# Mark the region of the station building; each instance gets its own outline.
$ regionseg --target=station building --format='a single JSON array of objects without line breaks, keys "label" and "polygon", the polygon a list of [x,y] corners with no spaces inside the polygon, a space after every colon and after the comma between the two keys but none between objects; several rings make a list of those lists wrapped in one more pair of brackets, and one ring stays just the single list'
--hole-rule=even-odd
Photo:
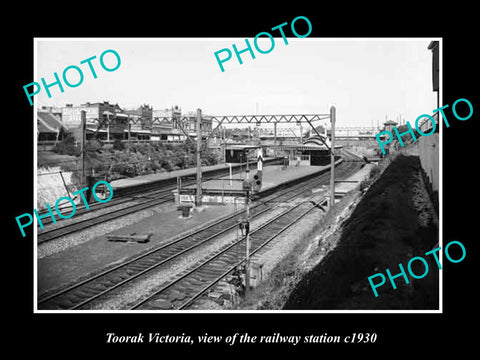
[{"label": "station building", "polygon": [[264,150],[262,146],[256,145],[231,144],[230,144],[225,146],[225,163],[246,163],[248,159],[248,161],[256,161],[257,153],[256,149],[262,148],[262,155],[264,155]]},{"label": "station building", "polygon": [[[284,165],[297,166],[324,166],[330,164],[331,159],[329,150],[322,141],[324,140],[329,147],[331,142],[327,138],[321,140],[318,136],[313,136],[300,143],[284,143],[277,145],[246,145],[236,144],[226,145],[225,150],[225,162],[229,163],[246,163],[247,160],[252,161],[256,160],[257,154],[256,149],[261,148],[263,156],[271,153],[273,148],[276,150],[277,157],[282,157],[286,159]],[[335,160],[339,159],[343,146],[339,144],[335,146]]]},{"label": "station building", "polygon": [[[288,159],[288,164],[296,166],[324,166],[330,164],[331,158],[329,148],[325,147],[324,141],[330,148],[331,144],[328,138],[324,138],[320,139],[318,135],[308,137],[302,144],[289,144],[279,145],[278,149],[282,151]],[[339,144],[334,148],[335,160],[339,159],[343,145]]]}]

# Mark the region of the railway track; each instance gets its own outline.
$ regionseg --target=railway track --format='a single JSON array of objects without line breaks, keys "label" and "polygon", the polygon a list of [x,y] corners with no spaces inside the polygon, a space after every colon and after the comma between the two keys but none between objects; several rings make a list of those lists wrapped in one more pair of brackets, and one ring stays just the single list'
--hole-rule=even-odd
[{"label": "railway track", "polygon": [[146,209],[172,201],[173,195],[169,192],[165,191],[165,194],[159,194],[157,198],[145,200],[139,203],[135,203],[124,208],[113,210],[101,215],[78,220],[64,225],[60,227],[46,230],[38,234],[37,240],[37,244],[41,244],[82,230],[106,222]]},{"label": "railway track", "polygon": [[[88,204],[89,210],[86,209],[83,203],[77,204],[75,213],[77,217],[86,213],[91,214],[95,211],[104,209],[137,200],[143,198],[151,198],[154,196],[161,196],[167,193],[171,195],[172,190],[176,189],[176,184],[173,184],[177,178],[173,177],[168,179],[156,182],[147,183],[135,186],[131,189],[125,190],[122,191],[121,195],[117,195],[107,203],[102,203],[92,202]],[[229,169],[222,169],[213,171],[213,174],[204,174],[203,179],[207,181],[229,173]],[[50,217],[46,217],[41,221],[45,227],[53,223]],[[242,167],[244,164],[241,165],[232,169],[232,174],[236,174],[242,172]],[[182,183],[187,186],[195,184],[195,180],[187,180]],[[59,206],[59,209],[67,211],[71,210],[71,206]],[[40,216],[47,214],[47,210],[46,209],[38,211]],[[272,165],[277,164],[278,160],[270,160],[267,164]],[[192,175],[182,176],[184,178],[192,177]],[[166,184],[158,185],[162,183],[166,181]],[[159,190],[159,185],[162,188]]]},{"label": "railway track", "polygon": [[[238,224],[243,215],[243,211],[241,211],[222,219],[218,222],[201,229],[192,234],[181,237],[176,240],[149,251],[99,274],[72,285],[56,293],[46,296],[40,296],[38,302],[38,309],[78,309],[87,308],[93,301],[105,296],[113,290],[133,281],[139,277],[198,247],[225,233],[234,229]],[[267,197],[250,208],[251,219],[259,216],[275,207],[278,202],[286,202],[307,192],[311,193],[311,188],[321,182],[328,183],[329,174],[328,172],[311,179],[282,190]],[[336,170],[339,177],[348,175],[359,167],[358,163],[348,162],[339,165]]]},{"label": "railway track", "polygon": [[[108,221],[159,205],[170,202],[174,199],[172,192],[177,186],[168,185],[160,190],[153,188],[153,185],[147,184],[146,186],[131,192],[125,194],[120,197],[105,204],[97,203],[89,204],[90,210],[79,207],[75,213],[77,219],[63,224],[64,225],[38,231],[37,244],[48,242],[56,239]],[[125,207],[114,209],[103,214],[97,215],[94,214],[95,210],[102,210],[115,207],[120,205],[126,205]],[[41,220],[45,227],[52,224],[51,217],[47,217]],[[196,182],[192,180],[190,181],[185,181],[183,185],[191,185]],[[88,214],[89,216],[83,219],[79,218],[83,214]],[[203,179],[210,180],[216,177],[213,175]],[[240,172],[242,169],[238,169],[232,173]],[[40,215],[46,214],[45,210]]]},{"label": "railway track", "polygon": [[[205,260],[191,269],[185,274],[166,284],[146,298],[131,306],[130,310],[155,310],[164,309],[164,300],[170,301],[172,305],[171,309],[181,310],[189,307],[205,293],[238,267],[245,263],[246,257],[239,259],[238,253],[244,254],[246,245],[245,236],[231,244],[228,245],[217,253],[210,256]],[[249,254],[252,256],[264,247],[277,238],[300,219],[315,209],[317,204],[305,203],[300,203],[284,211],[280,214],[271,219],[250,233],[250,249]],[[156,304],[160,301],[161,305]]]},{"label": "railway track", "polygon": [[[134,192],[125,194],[119,197],[113,197],[108,203],[88,202],[89,209],[87,210],[83,203],[76,204],[76,216],[80,216],[84,214],[90,214],[96,211],[112,207],[133,201],[143,198],[148,198],[154,196],[165,194],[176,188],[173,186],[169,186],[161,189],[147,189],[143,191],[139,190]],[[42,220],[43,226],[52,224],[52,221],[50,217],[46,217]],[[71,206],[59,206],[59,209],[66,212],[71,211]],[[47,214],[47,210],[42,210],[38,212],[40,216]]]}]

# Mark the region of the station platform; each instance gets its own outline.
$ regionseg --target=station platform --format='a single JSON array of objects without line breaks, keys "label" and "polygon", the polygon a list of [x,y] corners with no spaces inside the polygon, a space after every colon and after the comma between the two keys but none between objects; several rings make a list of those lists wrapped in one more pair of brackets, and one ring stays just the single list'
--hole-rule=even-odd
[{"label": "station platform", "polygon": [[[224,176],[214,179],[202,182],[202,203],[213,205],[237,203],[243,203],[244,199],[243,180],[248,176],[244,168],[243,170],[231,176]],[[318,175],[329,170],[330,165],[320,166],[300,166],[264,165],[262,171],[262,186],[259,192],[261,195],[265,195],[272,189],[282,185],[286,185],[301,178]],[[180,204],[190,204],[195,202],[196,185],[190,185],[181,188],[178,198],[175,200]],[[252,180],[257,171],[256,167],[250,167],[249,176]],[[335,164],[339,165],[344,159],[338,159]]]},{"label": "station platform", "polygon": [[[114,180],[110,182],[114,192],[117,195],[121,195],[126,192],[137,188],[141,188],[150,185],[159,185],[176,184],[177,177],[196,177],[196,168],[186,168],[188,169],[183,169],[166,172],[162,172],[129,178]],[[202,175],[207,177],[212,176],[219,176],[224,174],[228,174],[230,167],[226,162],[221,164],[206,166],[202,166]],[[264,160],[264,166],[278,162],[280,158],[266,157]],[[237,172],[246,167],[246,164],[231,164],[232,171]],[[252,161],[249,167],[256,167],[256,162]]]},{"label": "station platform", "polygon": [[[280,165],[274,165],[270,166],[263,166],[262,175],[262,190],[266,190],[293,179],[300,178],[329,168],[331,166],[288,166],[284,167]],[[229,176],[224,176],[217,179],[205,181],[202,185],[202,189],[207,192],[210,190],[219,190],[223,189],[227,192],[230,190],[242,190],[242,181],[246,178],[247,174],[245,170],[232,175],[232,182]],[[255,167],[249,171],[249,178],[252,179],[257,170]],[[187,189],[194,189],[195,185],[184,187]]]}]

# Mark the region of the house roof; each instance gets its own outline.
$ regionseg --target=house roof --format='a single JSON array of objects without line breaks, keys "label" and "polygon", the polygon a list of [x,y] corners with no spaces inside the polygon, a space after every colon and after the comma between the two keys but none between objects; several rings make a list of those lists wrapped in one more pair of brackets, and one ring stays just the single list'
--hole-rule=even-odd
[{"label": "house roof", "polygon": [[69,130],[63,123],[50,113],[38,111],[37,114],[37,118],[38,132],[43,133],[56,133],[63,129],[64,130]]}]

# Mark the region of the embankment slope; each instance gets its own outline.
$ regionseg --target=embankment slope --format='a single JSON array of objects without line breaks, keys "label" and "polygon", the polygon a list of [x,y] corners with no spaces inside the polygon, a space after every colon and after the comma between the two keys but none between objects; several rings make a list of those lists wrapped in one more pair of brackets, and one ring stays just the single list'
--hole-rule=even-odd
[{"label": "embankment slope", "polygon": [[[368,190],[351,215],[342,226],[340,238],[336,248],[332,251],[300,281],[285,304],[283,309],[321,309],[344,310],[353,309],[438,309],[438,277],[439,271],[432,256],[424,256],[425,252],[434,248],[438,241],[438,229],[435,213],[423,184],[419,157],[399,155],[387,168],[381,176]],[[396,278],[397,290],[393,289],[388,279],[382,287],[377,288],[379,296],[375,297],[369,284],[368,277],[378,272],[385,274],[387,267],[393,275],[400,273],[398,264],[402,263],[405,269],[408,262],[413,256],[422,256],[429,261],[430,271],[426,277],[411,282],[407,285],[402,277]],[[417,274],[422,274],[423,268],[420,262],[418,270],[413,266],[413,271]]]}]

